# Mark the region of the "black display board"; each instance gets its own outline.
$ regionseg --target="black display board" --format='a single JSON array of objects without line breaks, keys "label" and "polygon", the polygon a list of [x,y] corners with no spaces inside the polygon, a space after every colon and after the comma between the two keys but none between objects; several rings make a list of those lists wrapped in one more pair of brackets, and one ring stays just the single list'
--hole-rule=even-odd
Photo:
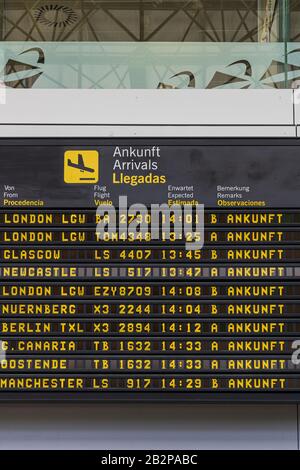
[{"label": "black display board", "polygon": [[[300,139],[163,139],[159,138],[103,139],[48,139],[0,139],[0,347],[0,400],[131,401],[240,402],[278,402],[297,401],[300,397],[300,368],[298,358],[300,347]],[[151,239],[151,230],[142,236],[131,234],[132,226],[144,216],[130,206],[123,219],[118,218],[115,233],[103,241],[96,236],[96,225],[99,220],[95,210],[106,205],[119,207],[120,196],[127,197],[128,205],[177,204],[182,207],[204,204],[204,245],[199,249],[187,249],[184,237],[167,238],[162,220],[158,239]],[[130,238],[118,229],[122,219]]]}]

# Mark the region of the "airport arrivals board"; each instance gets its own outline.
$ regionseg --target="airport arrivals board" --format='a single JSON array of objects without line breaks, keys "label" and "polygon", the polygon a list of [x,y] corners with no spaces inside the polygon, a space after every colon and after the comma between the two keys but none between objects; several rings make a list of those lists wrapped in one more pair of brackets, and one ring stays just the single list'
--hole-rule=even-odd
[{"label": "airport arrivals board", "polygon": [[[0,400],[157,401],[215,402],[262,401],[298,401],[300,396],[300,141],[296,139],[229,139],[95,138],[19,139],[0,139]],[[164,207],[157,220],[150,209],[153,205]],[[200,224],[196,207],[204,207]],[[101,237],[98,230],[100,225],[106,228]],[[177,211],[167,211],[176,205]]]}]

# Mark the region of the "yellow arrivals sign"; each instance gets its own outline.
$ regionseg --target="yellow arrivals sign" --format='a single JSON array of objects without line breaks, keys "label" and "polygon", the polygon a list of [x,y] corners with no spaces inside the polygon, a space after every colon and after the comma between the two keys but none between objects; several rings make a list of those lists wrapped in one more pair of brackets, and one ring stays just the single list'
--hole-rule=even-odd
[{"label": "yellow arrivals sign", "polygon": [[94,184],[98,182],[99,178],[99,155],[98,151],[94,150],[70,150],[65,152],[64,157],[64,182],[68,184]]}]

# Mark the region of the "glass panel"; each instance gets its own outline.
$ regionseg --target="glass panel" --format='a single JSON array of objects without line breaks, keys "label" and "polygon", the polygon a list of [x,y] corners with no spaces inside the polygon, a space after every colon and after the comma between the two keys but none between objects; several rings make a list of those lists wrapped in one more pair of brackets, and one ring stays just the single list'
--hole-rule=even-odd
[{"label": "glass panel", "polygon": [[284,88],[293,86],[299,75],[300,59],[300,0],[151,0],[61,0],[29,0],[25,1],[5,0],[0,3],[0,80],[8,87],[67,88],[229,88]]},{"label": "glass panel", "polygon": [[[3,7],[2,40],[11,41],[139,41],[239,42],[255,42],[261,39],[262,35],[259,30],[272,41],[278,40],[278,25],[279,9],[276,1],[262,0],[243,1],[239,0],[154,0],[150,1],[144,0],[101,0],[87,1],[65,0],[61,2],[44,0],[40,1],[32,0],[23,1],[13,0],[5,0]],[[267,23],[265,18],[266,6],[270,3]]]}]

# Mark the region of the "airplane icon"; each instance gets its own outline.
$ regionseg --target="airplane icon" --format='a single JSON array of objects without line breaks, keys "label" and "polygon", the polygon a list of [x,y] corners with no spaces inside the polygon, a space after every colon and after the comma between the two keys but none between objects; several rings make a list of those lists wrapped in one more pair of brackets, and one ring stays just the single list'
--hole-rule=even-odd
[{"label": "airplane icon", "polygon": [[99,178],[99,152],[95,150],[67,150],[64,155],[64,182],[70,184],[94,184],[98,182]]},{"label": "airplane icon", "polygon": [[77,164],[72,162],[72,160],[68,159],[68,165],[69,167],[77,169],[83,172],[95,173],[95,171],[94,169],[87,166],[85,166],[83,157],[80,153],[78,156],[78,162]]}]

